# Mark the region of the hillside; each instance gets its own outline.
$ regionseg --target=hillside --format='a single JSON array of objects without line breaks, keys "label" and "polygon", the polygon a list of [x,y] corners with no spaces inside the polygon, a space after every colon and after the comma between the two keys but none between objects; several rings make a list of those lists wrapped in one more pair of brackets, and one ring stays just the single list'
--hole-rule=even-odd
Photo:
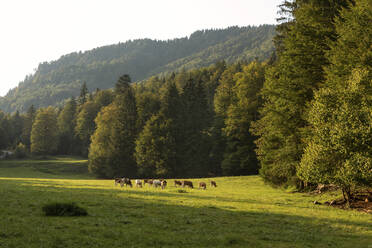
[{"label": "hillside", "polygon": [[273,50],[272,39],[275,33],[275,25],[263,25],[258,27],[232,27],[225,29],[196,31],[188,37],[164,41],[145,39],[133,40],[122,43],[97,48],[83,52],[77,52],[66,55],[55,61],[41,63],[34,74],[28,76],[15,88],[9,91],[5,97],[0,97],[0,107],[3,111],[12,112],[18,110],[22,112],[26,111],[29,106],[42,107],[50,105],[57,105],[66,99],[78,95],[82,83],[86,82],[90,92],[96,88],[105,89],[113,87],[119,76],[123,74],[130,74],[133,81],[139,81],[154,75],[164,74],[182,69],[198,68],[203,66],[207,66],[220,60],[224,60],[229,63],[242,60],[268,59]]}]

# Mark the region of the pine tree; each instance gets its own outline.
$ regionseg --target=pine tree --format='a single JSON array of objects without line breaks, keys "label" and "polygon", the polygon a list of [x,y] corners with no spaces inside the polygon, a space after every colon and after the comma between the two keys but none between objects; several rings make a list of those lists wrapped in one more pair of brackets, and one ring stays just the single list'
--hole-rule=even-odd
[{"label": "pine tree", "polygon": [[181,146],[180,131],[181,133],[180,118],[181,104],[178,91],[176,86],[173,82],[169,82],[165,87],[161,102],[161,108],[159,113],[152,116],[146,123],[144,128],[136,141],[136,151],[135,156],[141,175],[148,177],[162,176],[163,177],[178,177],[182,175],[182,165],[179,158],[179,147]]},{"label": "pine tree", "polygon": [[334,25],[334,20],[338,15],[341,7],[346,6],[350,1],[310,0],[298,0],[293,2],[289,9],[294,18],[285,28],[279,29],[280,33],[277,40],[278,48],[277,60],[273,67],[266,72],[266,79],[262,93],[265,103],[260,113],[262,118],[254,124],[252,131],[260,138],[256,141],[258,157],[262,166],[260,173],[266,181],[279,185],[289,183],[300,184],[295,172],[299,165],[305,146],[306,130],[308,126],[306,119],[308,105],[313,98],[313,91],[324,85],[325,77],[324,67],[330,63],[325,55],[329,48],[329,41],[337,38]]},{"label": "pine tree", "polygon": [[87,94],[89,93],[88,90],[86,82],[84,82],[81,87],[80,92],[79,98],[78,101],[80,105],[83,105],[87,100]]},{"label": "pine tree", "polygon": [[89,162],[90,170],[102,177],[110,177],[121,176],[134,177],[136,174],[136,165],[134,157],[135,145],[135,141],[137,134],[137,115],[136,102],[133,90],[129,84],[130,80],[129,76],[124,75],[119,80],[115,89],[116,97],[113,103],[103,109],[97,117],[96,122],[97,128],[92,137],[92,141],[89,152]]},{"label": "pine tree", "polygon": [[258,109],[261,105],[261,99],[258,95],[262,87],[264,80],[265,65],[258,62],[252,62],[251,64],[243,67],[243,71],[235,74],[234,79],[236,81],[235,86],[232,87],[233,100],[227,110],[225,121],[225,128],[222,129],[227,139],[227,146],[222,164],[222,168],[225,175],[238,175],[257,174],[259,166],[255,152],[255,146],[254,141],[256,137],[250,133],[251,122],[258,120]]}]

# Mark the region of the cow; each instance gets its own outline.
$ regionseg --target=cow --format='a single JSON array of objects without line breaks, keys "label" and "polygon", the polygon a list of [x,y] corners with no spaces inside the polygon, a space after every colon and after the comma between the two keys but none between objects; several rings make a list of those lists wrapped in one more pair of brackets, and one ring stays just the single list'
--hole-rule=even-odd
[{"label": "cow", "polygon": [[161,180],[153,180],[153,185],[155,188],[160,187],[161,187]]},{"label": "cow", "polygon": [[182,182],[177,180],[174,180],[175,187],[177,187],[177,185],[182,186]]},{"label": "cow", "polygon": [[185,180],[183,181],[182,182],[182,187],[189,186],[187,187],[193,188],[193,183],[191,181],[187,181]]},{"label": "cow", "polygon": [[215,181],[211,181],[210,184],[211,182],[211,187],[217,187],[217,186]]},{"label": "cow", "polygon": [[136,187],[138,187],[142,188],[142,181],[137,179],[136,178],[135,183]]},{"label": "cow", "polygon": [[199,184],[199,188],[204,188],[202,189],[206,190],[206,183],[204,182],[200,182]]},{"label": "cow", "polygon": [[117,184],[120,184],[122,188],[123,184],[123,181],[122,183],[123,178],[114,178],[115,186],[117,186]]},{"label": "cow", "polygon": [[128,178],[123,178],[122,180],[123,186],[124,184],[127,188],[128,184],[132,189],[132,184],[130,179]]},{"label": "cow", "polygon": [[167,181],[166,180],[162,180],[161,182],[161,186],[163,190],[167,185]]},{"label": "cow", "polygon": [[153,185],[153,180],[151,179],[144,179],[144,186],[147,182],[150,186]]}]

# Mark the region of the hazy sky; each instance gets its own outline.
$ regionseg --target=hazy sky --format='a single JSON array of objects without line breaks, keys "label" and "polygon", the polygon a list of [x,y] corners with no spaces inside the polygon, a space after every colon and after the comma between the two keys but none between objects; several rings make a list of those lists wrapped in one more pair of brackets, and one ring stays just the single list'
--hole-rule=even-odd
[{"label": "hazy sky", "polygon": [[187,36],[197,30],[211,28],[223,28],[235,25],[241,26],[265,24],[276,24],[277,7],[283,0],[0,0],[0,96],[5,95],[10,88],[14,88],[28,74],[33,73],[39,63],[58,59],[62,55],[77,51],[85,51],[96,47],[123,42],[129,39],[143,38],[162,39],[169,39]]}]

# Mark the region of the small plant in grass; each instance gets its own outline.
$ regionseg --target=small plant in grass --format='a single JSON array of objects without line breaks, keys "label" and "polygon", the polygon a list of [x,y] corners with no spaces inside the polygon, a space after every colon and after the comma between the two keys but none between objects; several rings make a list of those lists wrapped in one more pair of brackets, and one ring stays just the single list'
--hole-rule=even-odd
[{"label": "small plant in grass", "polygon": [[185,190],[180,189],[176,191],[179,193],[187,193],[187,191]]},{"label": "small plant in grass", "polygon": [[46,216],[85,216],[88,214],[86,210],[78,206],[74,203],[52,203],[44,205],[42,209]]}]

